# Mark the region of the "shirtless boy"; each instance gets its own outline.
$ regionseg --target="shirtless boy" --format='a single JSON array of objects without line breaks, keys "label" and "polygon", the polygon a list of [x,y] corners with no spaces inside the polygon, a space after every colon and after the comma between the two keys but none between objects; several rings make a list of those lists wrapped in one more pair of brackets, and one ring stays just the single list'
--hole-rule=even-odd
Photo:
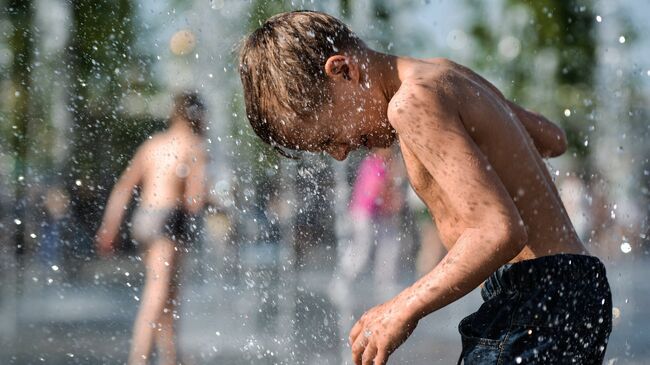
[{"label": "shirtless boy", "polygon": [[168,129],[154,136],[139,147],[131,162],[115,185],[109,199],[101,226],[96,236],[99,254],[107,255],[111,252],[126,208],[136,187],[141,186],[140,201],[132,221],[132,237],[136,239],[146,268],[144,288],[141,297],[141,305],[135,322],[128,365],[147,364],[155,341],[161,364],[177,365],[176,345],[174,330],[174,317],[177,313],[178,297],[178,273],[183,245],[191,245],[196,227],[195,216],[199,213],[205,199],[205,176],[206,154],[203,135],[205,109],[198,95],[191,92],[184,92],[175,96],[173,111]]},{"label": "shirtless boy", "polygon": [[459,324],[463,347],[460,361],[466,364],[589,364],[602,363],[611,325],[611,295],[602,262],[588,253],[573,228],[542,158],[561,155],[567,148],[563,131],[541,116],[510,102],[490,83],[468,69],[445,59],[417,59],[388,55],[371,50],[340,21],[324,13],[301,11],[275,15],[248,37],[241,51],[240,70],[249,121],[260,138],[276,147],[326,153],[342,161],[350,151],[362,147],[384,147],[398,141],[411,183],[432,214],[449,253],[431,272],[387,302],[368,310],[353,327],[349,336],[354,364],[385,364],[390,354],[409,337],[421,318],[461,298],[482,283],[483,305]]}]

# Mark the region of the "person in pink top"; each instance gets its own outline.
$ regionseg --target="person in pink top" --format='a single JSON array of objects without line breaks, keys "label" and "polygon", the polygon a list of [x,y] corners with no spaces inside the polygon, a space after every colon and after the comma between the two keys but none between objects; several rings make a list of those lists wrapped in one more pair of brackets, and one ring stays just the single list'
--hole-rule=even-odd
[{"label": "person in pink top", "polygon": [[350,205],[350,212],[354,218],[360,219],[369,218],[373,216],[379,208],[381,203],[381,194],[386,184],[386,161],[381,153],[386,153],[385,150],[378,150],[365,158],[362,162],[359,168],[352,195],[352,199]]}]

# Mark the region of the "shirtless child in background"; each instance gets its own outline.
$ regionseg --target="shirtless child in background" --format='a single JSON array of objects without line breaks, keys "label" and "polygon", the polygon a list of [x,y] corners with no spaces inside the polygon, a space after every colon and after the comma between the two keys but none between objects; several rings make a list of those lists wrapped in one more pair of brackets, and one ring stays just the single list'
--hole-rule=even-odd
[{"label": "shirtless child in background", "polygon": [[355,364],[386,364],[389,355],[412,333],[420,319],[462,297],[481,284],[485,303],[458,326],[464,345],[459,363],[472,364],[601,364],[611,328],[611,295],[602,262],[589,254],[576,234],[542,158],[560,155],[567,149],[563,131],[538,114],[526,110],[506,99],[494,86],[470,70],[445,59],[416,59],[373,52],[339,20],[320,12],[300,11],[275,15],[247,38],[240,54],[240,69],[249,120],[257,135],[283,152],[282,148],[328,153],[339,161],[359,147],[386,147],[398,141],[412,186],[431,211],[449,254],[429,273],[389,301],[366,312],[350,331],[350,343]]},{"label": "shirtless child in background", "polygon": [[141,304],[135,322],[128,365],[146,364],[152,351],[153,341],[157,345],[160,364],[176,365],[177,361],[174,327],[174,317],[177,313],[178,299],[178,273],[183,245],[191,245],[195,239],[196,223],[195,217],[199,214],[204,202],[206,189],[205,184],[206,153],[203,135],[205,107],[197,94],[186,92],[175,96],[173,111],[168,129],[154,136],[140,146],[129,165],[115,185],[109,199],[101,226],[97,234],[98,251],[104,255],[111,253],[126,208],[136,187],[141,186],[140,201],[132,221],[132,236],[139,244],[146,270],[144,288],[141,297]]}]

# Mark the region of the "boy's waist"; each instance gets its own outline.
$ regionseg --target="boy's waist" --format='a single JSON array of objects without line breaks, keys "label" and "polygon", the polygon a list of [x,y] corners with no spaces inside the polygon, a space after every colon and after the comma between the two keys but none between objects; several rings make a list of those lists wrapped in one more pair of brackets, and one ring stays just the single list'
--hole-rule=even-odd
[{"label": "boy's waist", "polygon": [[485,301],[501,293],[528,292],[542,290],[554,290],[569,289],[583,284],[587,282],[606,280],[606,273],[604,265],[597,257],[577,254],[557,254],[518,262],[502,266],[483,283],[481,293]]}]

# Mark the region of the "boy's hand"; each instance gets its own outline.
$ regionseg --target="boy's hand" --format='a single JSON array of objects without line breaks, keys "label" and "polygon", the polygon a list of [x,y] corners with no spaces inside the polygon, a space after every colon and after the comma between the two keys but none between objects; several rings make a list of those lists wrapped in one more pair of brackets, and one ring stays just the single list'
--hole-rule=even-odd
[{"label": "boy's hand", "polygon": [[400,300],[399,296],[387,302],[371,309],[365,313],[353,327],[350,333],[349,339],[352,350],[352,355],[354,364],[359,365],[383,365],[387,363],[389,355],[401,345],[411,334],[417,325],[418,321],[413,319],[413,317],[405,313],[405,304]]},{"label": "boy's hand", "polygon": [[100,228],[97,233],[95,238],[96,242],[96,248],[99,255],[103,257],[107,257],[111,255],[113,251],[114,244],[112,235],[106,230],[108,229]]}]

